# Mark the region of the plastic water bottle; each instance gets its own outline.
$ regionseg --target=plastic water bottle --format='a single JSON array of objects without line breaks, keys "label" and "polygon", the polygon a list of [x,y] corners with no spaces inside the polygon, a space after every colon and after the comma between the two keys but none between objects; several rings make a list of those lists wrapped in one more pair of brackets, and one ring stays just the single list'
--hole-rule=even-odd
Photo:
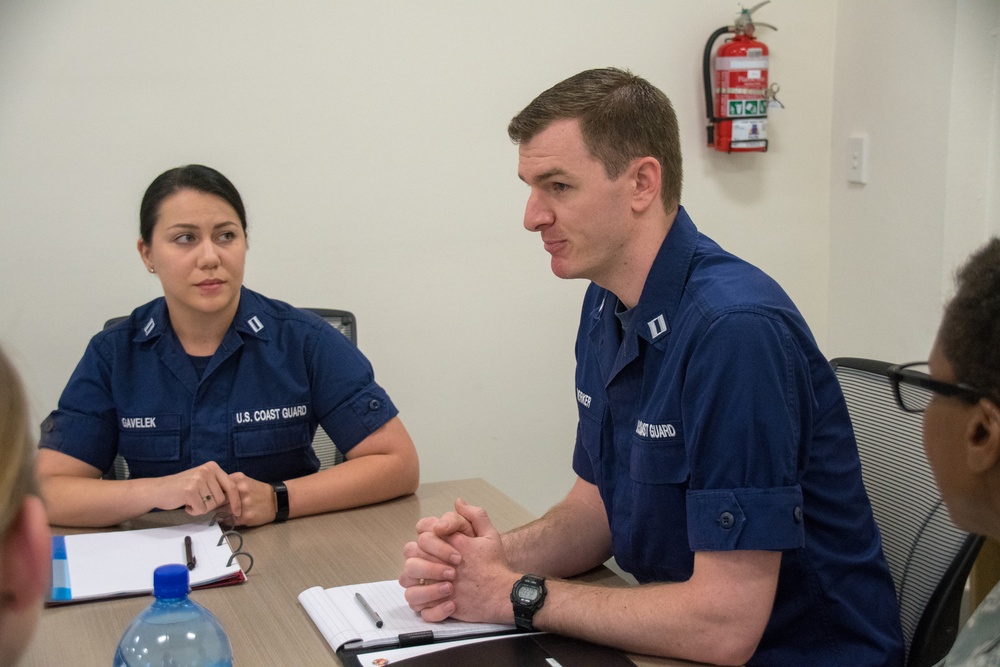
[{"label": "plastic water bottle", "polygon": [[232,667],[232,652],[228,638],[216,617],[203,607],[188,598],[189,586],[188,569],[183,564],[159,566],[154,573],[154,589],[155,601],[132,621],[121,638],[114,660],[114,667]]}]

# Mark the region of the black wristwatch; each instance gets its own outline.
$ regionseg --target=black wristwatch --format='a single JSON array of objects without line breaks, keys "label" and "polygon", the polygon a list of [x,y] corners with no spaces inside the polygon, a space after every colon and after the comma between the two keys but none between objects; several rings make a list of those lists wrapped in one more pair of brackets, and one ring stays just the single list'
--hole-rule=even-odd
[{"label": "black wristwatch", "polygon": [[527,631],[534,631],[533,618],[536,612],[542,608],[547,592],[544,582],[546,578],[527,574],[515,583],[512,589],[510,597],[513,606],[515,625],[520,629]]},{"label": "black wristwatch", "polygon": [[289,514],[289,502],[287,488],[284,482],[271,484],[276,496],[277,510],[274,522],[279,523],[285,522],[288,518]]}]

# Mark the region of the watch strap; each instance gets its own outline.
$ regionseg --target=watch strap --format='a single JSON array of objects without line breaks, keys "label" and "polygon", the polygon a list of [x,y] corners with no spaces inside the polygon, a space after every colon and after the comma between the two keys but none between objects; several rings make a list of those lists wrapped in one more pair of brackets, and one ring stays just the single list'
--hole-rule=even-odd
[{"label": "watch strap", "polygon": [[270,484],[275,492],[277,511],[274,520],[275,523],[283,523],[288,519],[289,513],[289,503],[287,487],[284,482]]}]

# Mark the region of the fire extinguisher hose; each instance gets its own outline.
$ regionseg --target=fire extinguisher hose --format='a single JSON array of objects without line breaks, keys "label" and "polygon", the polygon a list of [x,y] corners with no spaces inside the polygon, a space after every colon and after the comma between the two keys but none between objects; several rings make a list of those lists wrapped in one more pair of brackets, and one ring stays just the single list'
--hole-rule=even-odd
[{"label": "fire extinguisher hose", "polygon": [[709,38],[705,47],[703,59],[703,78],[706,109],[706,115],[708,122],[708,144],[714,143],[714,123],[724,119],[715,117],[713,113],[714,109],[711,86],[711,64],[712,48],[715,42],[721,35],[734,32],[734,28],[729,26],[723,26],[716,30]]}]

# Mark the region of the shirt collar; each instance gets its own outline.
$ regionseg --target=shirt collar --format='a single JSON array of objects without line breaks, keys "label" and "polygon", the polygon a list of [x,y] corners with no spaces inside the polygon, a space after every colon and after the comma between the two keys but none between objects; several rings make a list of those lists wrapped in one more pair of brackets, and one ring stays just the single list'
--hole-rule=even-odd
[{"label": "shirt collar", "polygon": [[683,206],[679,206],[673,223],[659,250],[651,267],[632,317],[632,328],[637,335],[653,345],[657,345],[666,340],[671,327],[671,321],[678,308],[698,241],[698,231]]},{"label": "shirt collar", "polygon": [[[240,302],[231,330],[263,340],[270,340],[270,330],[274,328],[274,320],[266,313],[259,295],[241,285]],[[170,330],[169,317],[165,299],[161,297],[155,300],[146,308],[140,309],[137,313],[137,325],[133,342],[152,341]]]},{"label": "shirt collar", "polygon": [[241,298],[234,321],[235,330],[241,334],[252,336],[262,340],[270,340],[270,335],[275,326],[275,321],[268,313],[263,306],[263,302],[259,295],[245,287],[241,287]]},{"label": "shirt collar", "polygon": [[161,297],[137,310],[134,316],[136,321],[135,335],[132,342],[143,342],[155,340],[165,333],[169,328],[169,319],[168,319],[165,299]]}]

